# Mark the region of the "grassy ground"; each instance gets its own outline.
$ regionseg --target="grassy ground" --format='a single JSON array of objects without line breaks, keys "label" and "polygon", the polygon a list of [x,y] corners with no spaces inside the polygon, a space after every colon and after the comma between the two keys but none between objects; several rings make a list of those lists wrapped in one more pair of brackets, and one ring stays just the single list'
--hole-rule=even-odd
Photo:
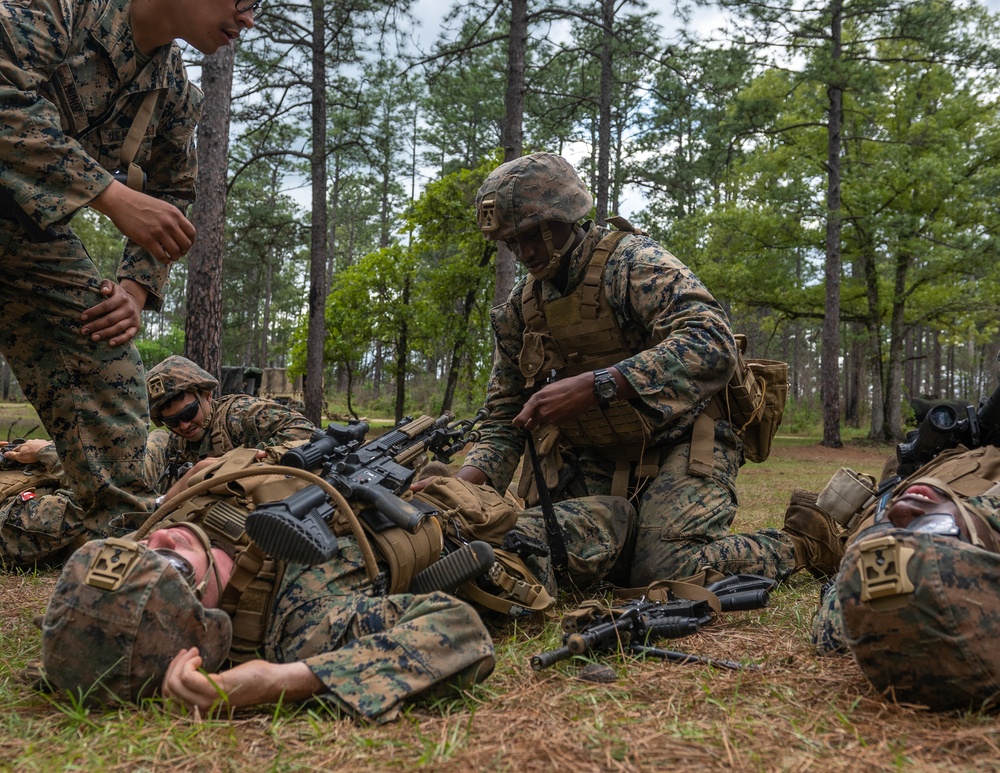
[{"label": "grassy ground", "polygon": [[[419,768],[437,771],[647,771],[712,769],[769,771],[1000,770],[1000,729],[992,717],[969,714],[934,715],[915,707],[896,705],[873,692],[849,658],[815,658],[808,644],[809,623],[818,597],[818,583],[803,573],[774,593],[769,609],[730,614],[691,637],[669,643],[676,650],[760,664],[760,671],[736,671],[604,657],[617,675],[615,683],[598,684],[578,679],[582,662],[564,663],[540,673],[531,671],[529,657],[559,644],[558,621],[513,625],[495,633],[499,665],[489,681],[454,699],[410,706],[399,723],[371,727],[306,708],[241,712],[234,720],[200,722],[171,716],[157,706],[101,713],[36,695],[17,682],[20,667],[38,653],[39,641],[31,619],[42,610],[56,573],[0,576],[0,769],[203,770],[407,770]],[[876,474],[891,449],[852,445],[836,451],[820,448],[814,439],[780,438],[771,459],[764,465],[747,465],[740,476],[740,530],[779,525],[790,491],[796,487],[818,490],[840,465]]]}]

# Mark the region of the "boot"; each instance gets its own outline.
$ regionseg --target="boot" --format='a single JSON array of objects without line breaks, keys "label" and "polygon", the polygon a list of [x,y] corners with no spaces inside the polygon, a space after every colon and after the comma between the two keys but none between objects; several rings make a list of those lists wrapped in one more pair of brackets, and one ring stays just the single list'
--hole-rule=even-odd
[{"label": "boot", "polygon": [[817,494],[796,488],[792,493],[790,503],[786,511],[783,529],[790,537],[795,549],[797,569],[806,568],[815,578],[820,579],[836,574],[844,553],[847,536],[846,532],[824,511],[816,505]]}]

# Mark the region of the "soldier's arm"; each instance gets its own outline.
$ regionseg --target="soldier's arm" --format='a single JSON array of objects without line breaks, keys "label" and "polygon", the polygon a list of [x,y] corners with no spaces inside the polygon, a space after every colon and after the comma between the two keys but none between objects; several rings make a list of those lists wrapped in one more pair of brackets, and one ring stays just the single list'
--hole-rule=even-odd
[{"label": "soldier's arm", "polygon": [[655,242],[642,237],[628,244],[620,257],[609,264],[606,285],[612,305],[618,314],[643,327],[653,344],[616,364],[616,368],[634,389],[638,398],[665,417],[683,415],[723,388],[728,382],[736,366],[735,344],[727,316],[721,306],[691,270]]},{"label": "soldier's arm", "polygon": [[[485,405],[490,415],[480,428],[480,440],[467,456],[459,476],[474,483],[491,482],[499,491],[505,491],[512,480],[524,448],[526,433],[511,422],[521,412],[531,393],[519,368],[517,359],[522,346],[524,323],[517,303],[509,302],[492,310],[491,315],[496,345],[496,356],[487,389]],[[485,479],[480,481],[478,476],[466,467],[476,468]]]},{"label": "soldier's arm", "polygon": [[76,141],[64,134],[59,113],[55,105],[42,96],[42,88],[67,56],[72,37],[71,20],[65,17],[61,3],[4,3],[0,19],[0,148],[2,183],[27,216],[43,229],[70,216],[101,193],[114,179]]},{"label": "soldier's arm", "polygon": [[162,692],[165,697],[181,704],[190,711],[197,709],[204,716],[221,704],[227,705],[229,709],[288,701],[300,701],[328,690],[322,681],[318,679],[304,662],[295,662],[278,664],[262,660],[252,660],[216,674],[206,674],[200,671],[202,660],[196,647],[180,651],[170,664],[162,684]]},{"label": "soldier's arm", "polygon": [[[174,45],[168,63],[176,71],[171,81],[176,86],[159,97],[161,109],[156,133],[151,143],[149,157],[140,164],[147,177],[146,191],[154,201],[175,207],[171,218],[187,214],[195,196],[195,183],[197,175],[197,158],[194,145],[196,124],[201,114],[203,94],[185,79],[180,51]],[[148,289],[148,295],[144,308],[158,310],[162,304],[161,291],[167,277],[169,265],[186,253],[195,234],[193,226],[185,219],[184,234],[175,237],[176,250],[169,241],[158,241],[151,252],[146,244],[134,239],[126,244],[117,274],[119,283],[129,278]],[[170,260],[155,249],[159,244],[166,247]]]},{"label": "soldier's arm", "polygon": [[311,439],[315,426],[300,413],[273,401],[249,396],[237,396],[227,412],[227,430],[234,444],[262,449],[278,446],[286,449],[300,444]]}]

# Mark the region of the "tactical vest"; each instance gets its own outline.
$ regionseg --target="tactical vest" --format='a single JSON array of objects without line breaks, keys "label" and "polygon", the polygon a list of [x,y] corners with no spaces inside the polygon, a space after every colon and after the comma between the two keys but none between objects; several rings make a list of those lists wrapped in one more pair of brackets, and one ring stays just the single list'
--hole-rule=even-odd
[{"label": "tactical vest", "polygon": [[[620,229],[609,233],[600,240],[587,267],[583,281],[571,294],[544,303],[541,298],[541,285],[530,276],[523,287],[521,297],[525,326],[519,367],[530,389],[539,376],[554,370],[557,378],[567,378],[588,371],[611,366],[635,354],[627,344],[606,295],[604,277],[606,263],[624,239],[638,232],[623,218],[609,218],[609,222]],[[561,437],[574,446],[600,449],[608,458],[637,461],[647,446],[653,430],[650,420],[625,400],[615,400],[606,410],[594,405],[581,416],[559,425]]]}]

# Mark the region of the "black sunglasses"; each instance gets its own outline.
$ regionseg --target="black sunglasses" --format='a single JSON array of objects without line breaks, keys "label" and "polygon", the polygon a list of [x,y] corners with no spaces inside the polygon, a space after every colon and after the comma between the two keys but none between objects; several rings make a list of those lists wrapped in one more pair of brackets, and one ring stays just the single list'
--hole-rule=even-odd
[{"label": "black sunglasses", "polygon": [[177,428],[181,423],[192,421],[197,414],[200,407],[199,398],[196,397],[192,402],[187,405],[178,412],[170,416],[161,416],[162,423],[169,428]]}]

